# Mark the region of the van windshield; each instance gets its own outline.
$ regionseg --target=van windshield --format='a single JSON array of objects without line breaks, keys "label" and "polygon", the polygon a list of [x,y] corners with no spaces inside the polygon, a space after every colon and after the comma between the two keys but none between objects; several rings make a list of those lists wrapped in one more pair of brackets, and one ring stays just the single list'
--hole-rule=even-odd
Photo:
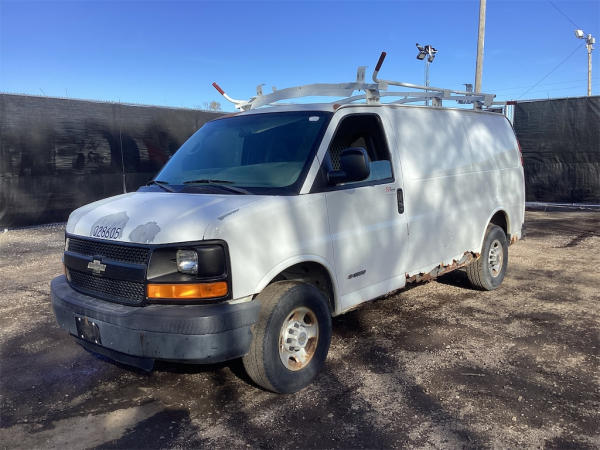
[{"label": "van windshield", "polygon": [[170,186],[185,186],[185,192],[193,192],[196,188],[221,186],[231,193],[270,193],[274,192],[289,193],[300,190],[298,184],[302,181],[332,114],[326,112],[297,111],[293,112],[265,113],[236,116],[208,122],[186,141],[155,178],[155,183]]}]

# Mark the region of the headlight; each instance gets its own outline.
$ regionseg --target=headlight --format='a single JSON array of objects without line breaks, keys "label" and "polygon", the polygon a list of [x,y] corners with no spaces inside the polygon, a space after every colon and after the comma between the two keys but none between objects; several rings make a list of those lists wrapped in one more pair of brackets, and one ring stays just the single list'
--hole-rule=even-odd
[{"label": "headlight", "polygon": [[177,270],[182,273],[189,274],[198,274],[198,255],[196,251],[192,250],[178,250],[176,254]]},{"label": "headlight", "polygon": [[230,278],[226,244],[219,241],[204,241],[199,243],[185,244],[177,247],[163,246],[153,249],[147,269],[146,278],[146,292],[149,301],[154,303],[178,301],[213,300],[220,301],[230,298],[231,294]]},{"label": "headlight", "polygon": [[183,248],[164,247],[153,250],[147,273],[147,280],[151,282],[169,282],[192,283],[199,281],[214,281],[228,278],[226,249],[224,245],[210,242],[205,244],[190,245]]}]

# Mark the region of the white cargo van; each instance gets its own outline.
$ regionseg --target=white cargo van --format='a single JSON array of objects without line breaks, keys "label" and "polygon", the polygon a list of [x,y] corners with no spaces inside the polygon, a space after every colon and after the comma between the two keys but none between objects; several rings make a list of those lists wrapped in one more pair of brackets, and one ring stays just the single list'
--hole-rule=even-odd
[{"label": "white cargo van", "polygon": [[[58,323],[86,348],[124,363],[150,369],[156,359],[206,364],[241,357],[248,374],[261,387],[280,393],[295,392],[311,382],[325,363],[331,336],[331,317],[417,281],[426,280],[462,266],[475,287],[489,291],[499,286],[507,270],[509,244],[520,238],[524,217],[524,180],[519,148],[509,121],[503,115],[476,110],[441,108],[444,98],[489,106],[492,97],[428,87],[426,94],[435,107],[406,106],[407,93],[402,93],[400,103],[380,103],[389,85],[421,87],[376,79],[382,58],[369,85],[360,70],[357,82],[340,85],[310,85],[257,96],[246,102],[233,100],[243,112],[208,122],[181,147],[150,184],[134,192],[98,201],[75,210],[68,220],[64,255],[65,275],[51,281],[52,304]],[[333,103],[259,107],[284,98],[320,94],[351,97]],[[365,91],[363,104],[352,92]]]}]

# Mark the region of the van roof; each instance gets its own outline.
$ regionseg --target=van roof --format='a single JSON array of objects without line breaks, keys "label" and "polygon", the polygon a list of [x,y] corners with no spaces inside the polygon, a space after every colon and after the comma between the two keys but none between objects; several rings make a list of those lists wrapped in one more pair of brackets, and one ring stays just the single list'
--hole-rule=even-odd
[{"label": "van roof", "polygon": [[229,114],[223,117],[234,116],[283,112],[306,111],[313,111],[334,112],[343,109],[366,108],[413,108],[457,111],[480,114],[489,114],[498,115],[498,113],[482,110],[475,110],[468,108],[449,107],[445,106],[441,107],[437,107],[421,105],[407,104],[384,103],[372,104],[361,103],[345,104],[339,104],[333,102],[329,103],[292,103],[277,105],[262,106],[264,107]]}]

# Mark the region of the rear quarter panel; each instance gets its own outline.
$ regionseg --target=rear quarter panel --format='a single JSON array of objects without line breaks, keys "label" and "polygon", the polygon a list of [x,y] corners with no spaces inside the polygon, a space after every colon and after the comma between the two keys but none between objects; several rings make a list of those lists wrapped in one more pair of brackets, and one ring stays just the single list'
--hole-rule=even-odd
[{"label": "rear quarter panel", "polygon": [[[474,168],[480,186],[487,184],[492,188],[483,190],[487,196],[481,197],[476,205],[477,212],[487,211],[484,228],[495,213],[500,210],[505,211],[507,215],[508,234],[520,237],[522,225],[524,220],[524,207],[525,195],[523,169],[520,158],[517,141],[509,121],[502,114],[480,113],[465,114],[464,124],[470,145]],[[479,247],[481,247],[485,232],[485,228],[480,232]]]}]

